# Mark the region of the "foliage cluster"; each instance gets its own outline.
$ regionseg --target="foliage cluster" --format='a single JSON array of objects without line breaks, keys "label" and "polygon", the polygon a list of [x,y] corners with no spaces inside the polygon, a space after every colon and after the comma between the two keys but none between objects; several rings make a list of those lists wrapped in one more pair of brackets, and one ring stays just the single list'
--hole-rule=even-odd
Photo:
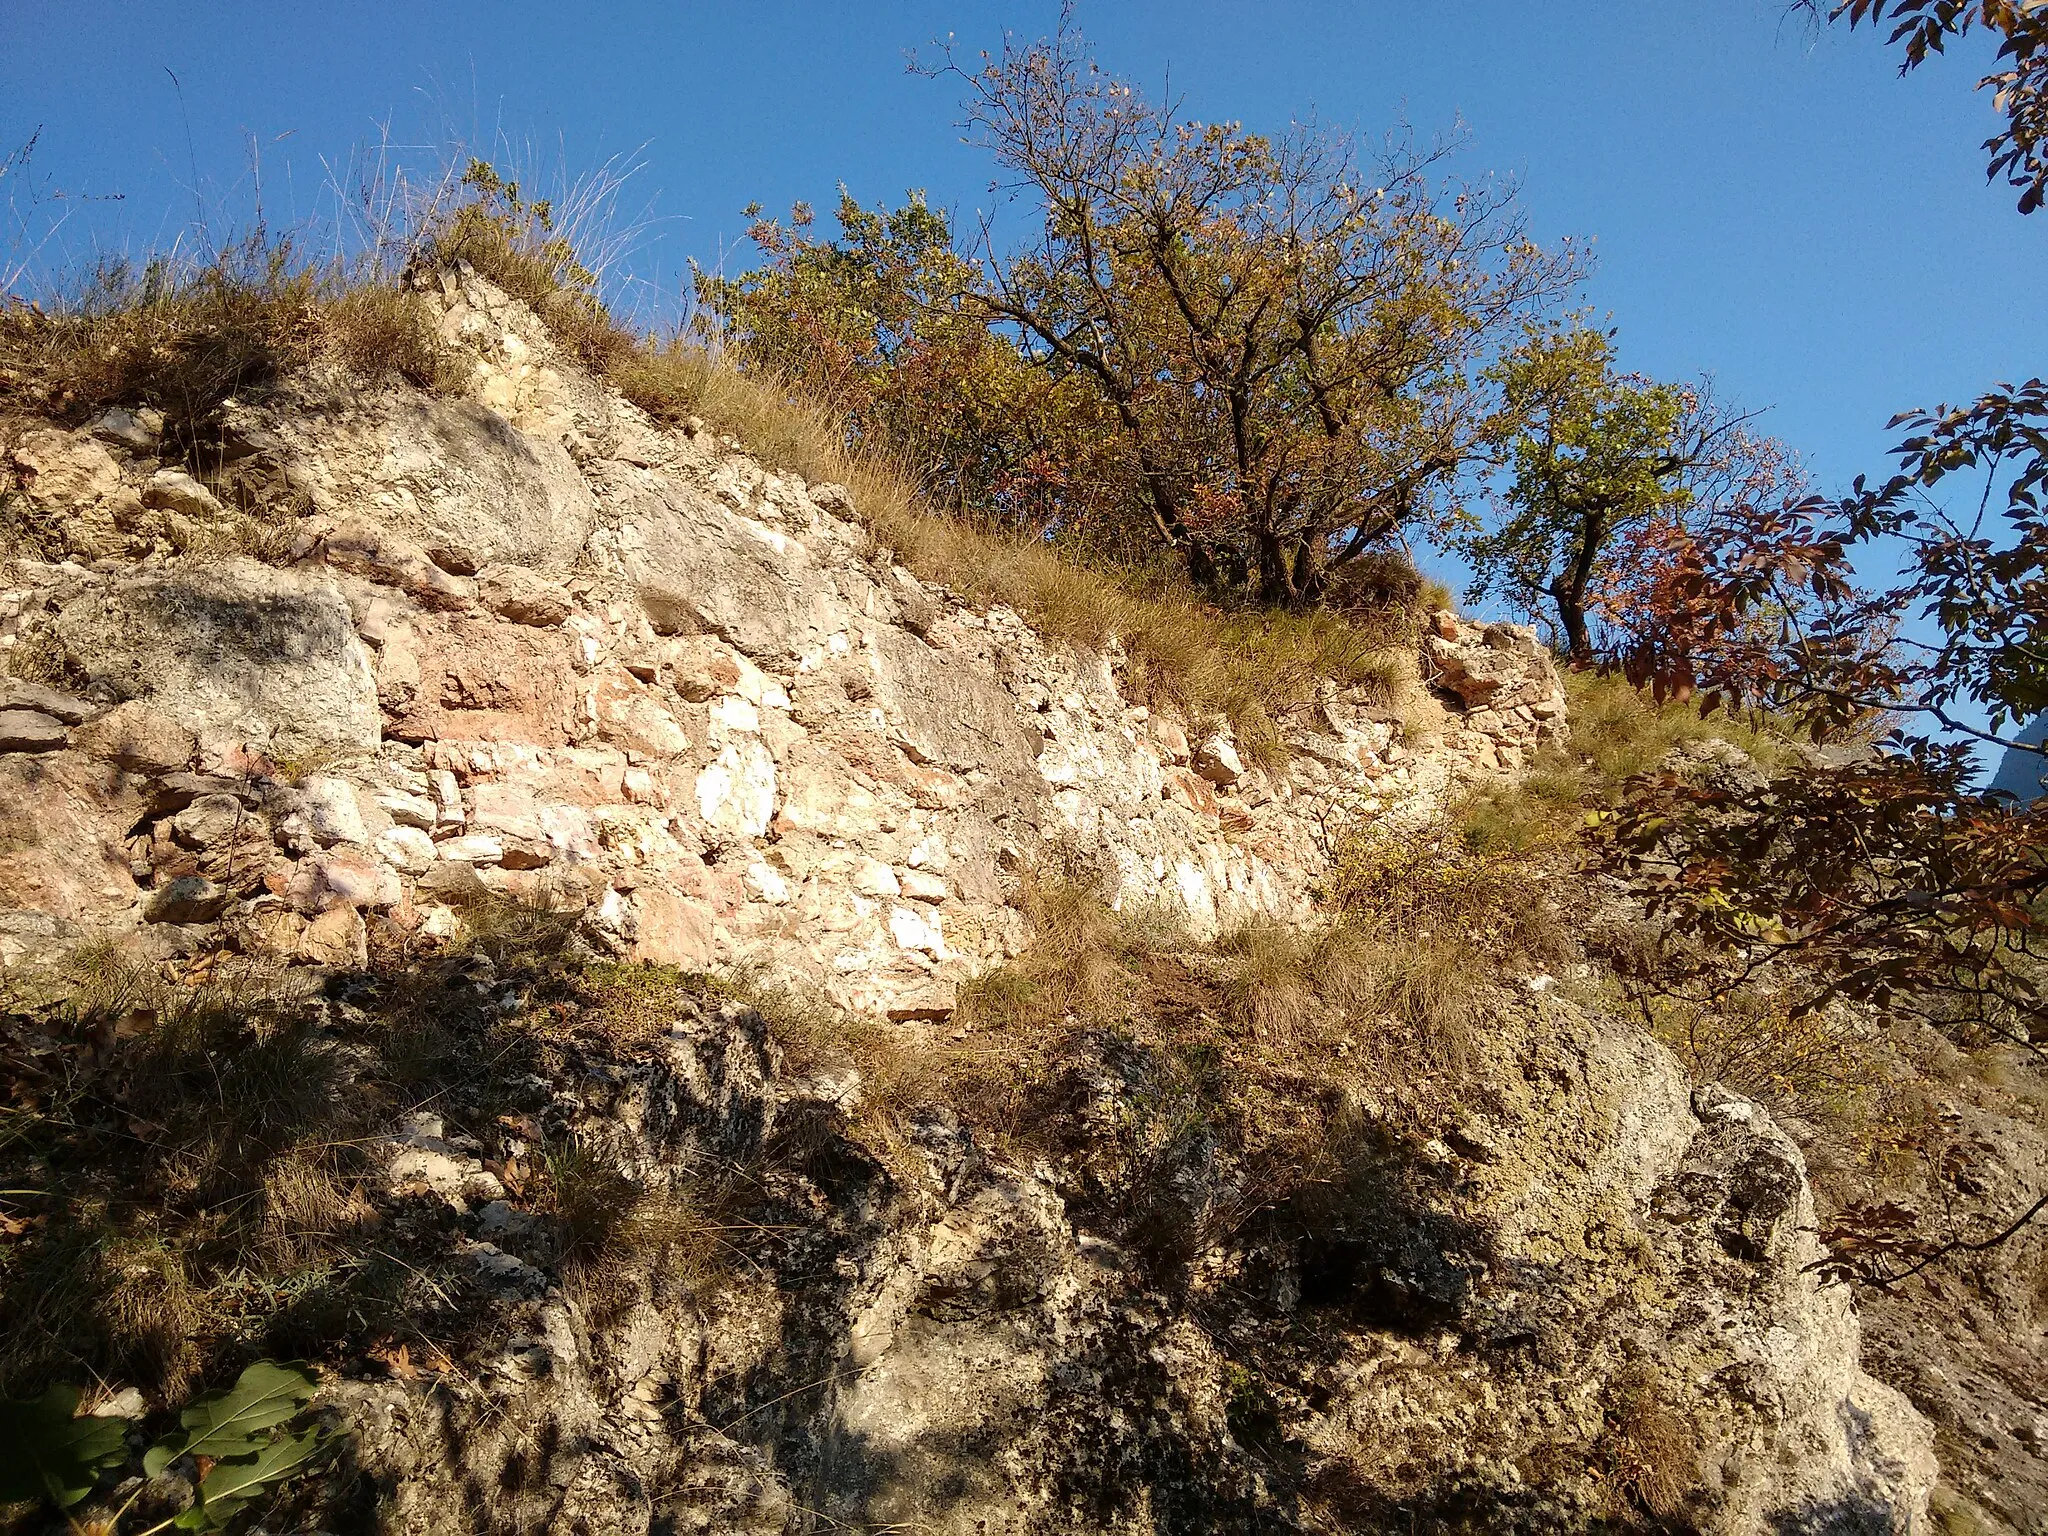
[{"label": "foliage cluster", "polygon": [[[301,1415],[316,1391],[314,1377],[295,1367],[260,1360],[243,1371],[233,1386],[194,1398],[180,1413],[180,1427],[150,1445],[139,1458],[143,1477],[119,1507],[90,1528],[113,1536],[156,1479],[189,1457],[195,1468],[190,1504],[135,1533],[148,1536],[167,1529],[218,1531],[270,1490],[310,1470],[328,1447],[327,1431],[317,1423],[295,1434],[285,1427]],[[104,1477],[129,1465],[134,1456],[128,1444],[129,1420],[117,1415],[78,1415],[78,1389],[59,1384],[34,1401],[0,1404],[10,1459],[0,1474],[0,1504],[46,1501],[62,1512],[81,1504]]]},{"label": "foliage cluster", "polygon": [[[1985,142],[1988,179],[2003,175],[2019,193],[2019,212],[2034,213],[2048,198],[2048,15],[2029,0],[1832,0],[1827,12],[1829,20],[1846,20],[1851,27],[1893,25],[1888,41],[1902,53],[1901,73],[1909,73],[1945,51],[1948,43],[1980,30],[1996,39],[1998,67],[1978,81],[1978,88],[1992,90],[1995,108],[2006,117],[2006,126]],[[1803,8],[1818,13],[1823,0],[1802,0]]]},{"label": "foliage cluster", "polygon": [[842,194],[836,242],[810,236],[810,210],[753,226],[766,266],[737,279],[702,278],[699,293],[734,357],[811,389],[848,413],[855,435],[892,442],[940,506],[966,506],[1019,532],[1130,561],[1166,558],[1201,588],[1291,607],[1318,603],[1346,564],[1451,518],[1456,477],[1480,449],[1490,421],[1480,369],[1520,322],[1571,284],[1581,264],[1569,248],[1547,253],[1528,239],[1504,187],[1452,183],[1443,174],[1452,149],[1396,139],[1365,157],[1340,135],[1309,126],[1272,139],[1231,124],[1189,124],[1094,65],[1068,16],[1054,37],[964,65],[949,51],[935,71],[963,84],[969,129],[1011,181],[1033,240],[1005,253],[984,227],[972,259],[957,253],[949,225],[916,194],[901,210],[867,210]]},{"label": "foliage cluster", "polygon": [[1934,1012],[1953,1029],[1968,1024],[2028,1045],[2040,1043],[2043,1022],[2037,985],[2042,938],[2039,910],[2048,885],[2041,813],[1967,792],[1960,755],[1924,750],[1809,768],[1757,783],[1713,783],[1668,773],[1639,783],[1607,831],[1648,903],[1711,955],[1693,985],[1707,994],[1768,979],[1799,1016],[1847,999],[1884,1008]]}]

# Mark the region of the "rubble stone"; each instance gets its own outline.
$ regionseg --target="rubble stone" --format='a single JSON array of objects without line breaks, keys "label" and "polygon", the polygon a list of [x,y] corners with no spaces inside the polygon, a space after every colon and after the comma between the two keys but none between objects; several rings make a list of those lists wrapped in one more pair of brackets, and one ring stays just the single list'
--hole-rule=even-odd
[{"label": "rubble stone", "polygon": [[146,922],[185,924],[210,922],[219,917],[232,899],[231,892],[200,876],[188,876],[172,880],[146,897],[141,913]]},{"label": "rubble stone", "polygon": [[58,690],[17,678],[0,677],[0,710],[31,710],[53,718],[68,726],[77,726],[102,711],[101,707]]},{"label": "rubble stone", "polygon": [[566,589],[522,565],[491,565],[477,572],[477,597],[492,612],[514,622],[539,627],[559,625],[574,609]]},{"label": "rubble stone", "polygon": [[1193,766],[1202,779],[1220,787],[1228,787],[1235,784],[1244,774],[1244,767],[1233,742],[1228,736],[1216,735],[1205,740],[1193,758]]},{"label": "rubble stone", "polygon": [[141,496],[146,506],[173,512],[186,517],[212,520],[222,517],[226,511],[215,495],[186,471],[168,467],[155,472]]},{"label": "rubble stone", "polygon": [[159,710],[136,700],[118,705],[95,720],[73,730],[70,744],[89,755],[111,761],[123,768],[140,773],[167,773],[188,767],[197,751],[197,743],[191,732]]},{"label": "rubble stone", "polygon": [[69,734],[61,721],[39,711],[21,708],[0,709],[0,752],[18,752],[29,753],[59,750],[68,744]]}]

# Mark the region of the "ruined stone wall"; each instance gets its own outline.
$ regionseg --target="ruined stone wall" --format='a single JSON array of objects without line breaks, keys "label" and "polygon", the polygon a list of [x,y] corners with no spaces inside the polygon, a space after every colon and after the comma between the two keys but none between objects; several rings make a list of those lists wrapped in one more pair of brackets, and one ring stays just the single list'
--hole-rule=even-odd
[{"label": "ruined stone wall", "polygon": [[701,969],[753,958],[810,975],[850,1009],[902,1018],[944,1016],[959,980],[1015,952],[1023,936],[1000,877],[1058,852],[1104,868],[1121,904],[1165,906],[1201,936],[1255,913],[1300,917],[1339,821],[1427,809],[1455,775],[1504,767],[1564,724],[1557,674],[1529,632],[1439,617],[1424,660],[1443,687],[1442,733],[1410,743],[1392,714],[1336,690],[1286,726],[1294,756],[1276,773],[1246,763],[1216,722],[1178,718],[1127,696],[1117,653],[1084,654],[1043,641],[1016,612],[978,609],[892,565],[840,490],[775,473],[707,435],[668,434],[559,363],[531,317],[478,282],[450,280],[447,331],[477,350],[475,398],[450,400],[311,377],[262,407],[230,411],[228,484],[296,497],[304,510],[280,562],[171,555],[217,507],[213,494],[155,458],[147,427],[126,412],[81,432],[35,431],[13,453],[25,489],[67,517],[79,559],[16,563],[0,596],[0,643],[55,649],[83,672],[75,698],[15,689],[0,790],[22,825],[95,817],[97,874],[81,874],[76,835],[52,842],[39,893],[16,902],[81,929],[151,927],[157,948],[202,942],[204,924],[226,920],[280,953],[340,964],[361,955],[370,922],[445,934],[466,885],[583,908],[624,954]]}]

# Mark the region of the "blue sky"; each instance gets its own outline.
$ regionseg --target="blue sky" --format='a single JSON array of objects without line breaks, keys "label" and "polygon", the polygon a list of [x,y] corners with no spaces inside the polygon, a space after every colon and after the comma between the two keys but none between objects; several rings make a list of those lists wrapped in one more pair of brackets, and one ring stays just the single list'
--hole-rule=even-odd
[{"label": "blue sky", "polygon": [[[1877,38],[1788,21],[1782,0],[1264,0],[1090,0],[1080,15],[1105,64],[1155,90],[1168,79],[1190,114],[1276,128],[1305,113],[1373,135],[1404,119],[1425,135],[1464,121],[1472,138],[1463,168],[1515,175],[1536,236],[1592,236],[1598,260],[1587,301],[1616,320],[1626,364],[1666,376],[1711,372],[1726,396],[1757,408],[1830,485],[1882,467],[1892,412],[2041,371],[2048,331],[2043,261],[2048,215],[2022,221],[2004,187],[1986,186],[1978,146],[1996,122],[1967,53],[1901,81]],[[348,0],[320,7],[240,0],[0,0],[0,132],[11,144],[41,126],[37,168],[50,185],[123,199],[80,207],[63,240],[75,253],[95,241],[141,249],[192,219],[194,167],[203,202],[232,212],[247,205],[249,143],[260,145],[266,203],[274,220],[311,211],[322,167],[389,124],[400,142],[424,143],[446,132],[537,143],[575,169],[636,149],[645,161],[631,203],[656,211],[638,266],[674,278],[689,255],[711,263],[740,239],[746,202],[829,201],[839,180],[868,202],[924,186],[936,203],[968,211],[987,203],[988,166],[958,139],[954,90],[905,72],[904,52],[951,32],[970,50],[1053,25],[1055,3],[635,0],[579,6],[518,0]]]}]

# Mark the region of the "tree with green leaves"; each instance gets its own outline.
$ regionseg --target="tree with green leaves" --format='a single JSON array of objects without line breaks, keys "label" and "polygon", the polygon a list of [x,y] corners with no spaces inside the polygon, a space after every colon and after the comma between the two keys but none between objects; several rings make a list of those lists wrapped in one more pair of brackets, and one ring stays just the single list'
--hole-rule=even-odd
[{"label": "tree with green leaves", "polygon": [[864,207],[842,188],[836,211],[836,236],[818,235],[814,210],[799,202],[785,224],[750,206],[750,238],[766,261],[736,278],[698,271],[695,288],[708,336],[747,370],[778,379],[841,416],[853,442],[906,460],[931,501],[1032,536],[1091,532],[1109,501],[1114,468],[1104,461],[1107,419],[1079,381],[1054,379],[1030,364],[1008,338],[993,330],[977,298],[979,270],[955,252],[949,220],[914,190],[900,208]]},{"label": "tree with green leaves", "polygon": [[1720,405],[1705,386],[1671,385],[1617,370],[1612,333],[1575,320],[1531,326],[1522,345],[1488,372],[1498,391],[1499,442],[1493,464],[1493,518],[1460,541],[1475,570],[1470,600],[1497,598],[1552,622],[1563,648],[1580,664],[1596,659],[1596,621],[1623,638],[1641,621],[1655,562],[1645,552],[1667,546],[1701,517],[1715,515],[1727,499],[1779,492],[1797,477],[1797,466],[1781,445],[1747,432],[1747,420]]},{"label": "tree with green leaves", "polygon": [[1402,136],[1367,157],[1342,136],[1307,125],[1270,138],[1233,123],[1194,123],[1096,66],[1068,13],[1055,36],[962,64],[949,50],[938,70],[963,83],[968,131],[994,158],[1023,213],[1024,242],[1007,250],[989,224],[980,231],[981,307],[1050,378],[1083,386],[1112,420],[1118,486],[1128,487],[1127,516],[1200,585],[1274,604],[1314,604],[1346,564],[1448,514],[1458,473],[1479,449],[1486,414],[1478,374],[1505,339],[1579,275],[1573,250],[1545,251],[1529,240],[1507,187],[1453,183],[1444,174],[1453,146],[1422,147]]}]

